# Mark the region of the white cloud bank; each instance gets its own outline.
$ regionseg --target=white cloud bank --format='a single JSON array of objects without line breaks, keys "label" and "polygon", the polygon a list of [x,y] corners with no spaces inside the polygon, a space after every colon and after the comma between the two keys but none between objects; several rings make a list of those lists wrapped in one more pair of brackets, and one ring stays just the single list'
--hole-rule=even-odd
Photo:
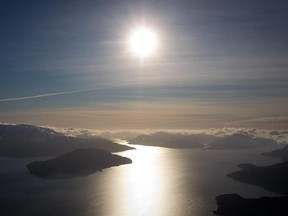
[{"label": "white cloud bank", "polygon": [[[151,129],[143,130],[97,130],[81,128],[65,128],[49,126],[41,126],[55,130],[57,132],[64,134],[68,136],[86,138],[99,137],[99,136],[110,139],[123,139],[130,140],[140,135],[151,135],[156,134],[161,132],[164,136],[167,134],[167,136],[174,135],[181,137],[182,134],[185,139],[195,137],[200,142],[199,138],[204,137],[205,138],[210,137],[212,141],[215,137],[215,142],[210,142],[212,146],[221,143],[226,145],[232,142],[236,143],[238,146],[241,141],[255,145],[267,144],[275,144],[282,145],[288,144],[288,130],[269,130],[253,128],[226,128],[218,129],[196,130],[149,130]],[[203,140],[203,144],[207,142]],[[1,125],[6,123],[0,123]]]},{"label": "white cloud bank", "polygon": [[236,138],[238,137],[243,138],[244,136],[248,138],[255,139],[257,141],[261,141],[261,139],[270,140],[280,145],[283,144],[288,144],[288,130],[269,130],[253,128],[226,128],[218,129],[196,130],[160,130],[162,129],[156,130],[149,130],[151,129],[143,130],[97,130],[87,129],[71,128],[49,127],[58,132],[65,134],[69,136],[82,137],[89,137],[100,136],[111,139],[132,139],[140,135],[149,135],[157,133],[162,132],[170,134],[195,135],[206,135],[213,136],[216,138],[222,138],[229,137]]}]

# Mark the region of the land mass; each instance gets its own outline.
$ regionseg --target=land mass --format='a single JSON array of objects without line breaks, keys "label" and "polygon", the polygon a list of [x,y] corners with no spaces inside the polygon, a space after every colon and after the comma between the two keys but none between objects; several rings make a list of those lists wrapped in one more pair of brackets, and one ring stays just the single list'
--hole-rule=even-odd
[{"label": "land mass", "polygon": [[214,135],[210,135],[202,133],[197,134],[179,133],[159,132],[149,134],[143,134],[129,140],[129,144],[135,144],[151,146],[155,146],[171,148],[200,148],[220,150],[229,150],[242,149],[262,147],[272,146],[276,146],[277,144],[274,140],[262,138],[257,138],[247,134],[241,133],[237,133],[229,135],[223,137]]},{"label": "land mass", "polygon": [[156,133],[144,135],[144,134],[140,135],[135,138],[129,140],[130,145],[131,144],[136,144],[150,146],[156,146],[170,148],[197,148],[204,147],[204,144],[211,141],[211,140],[215,140],[215,137],[211,135],[201,134],[186,134],[176,133],[160,132],[156,132]]},{"label": "land mass", "polygon": [[262,153],[263,156],[267,156],[272,157],[279,158],[283,160],[288,160],[288,145],[285,145],[283,148],[274,150],[275,151],[267,152]]},{"label": "land mass", "polygon": [[236,194],[225,194],[216,197],[218,209],[213,213],[220,216],[288,216],[288,197],[284,196],[278,197],[262,197],[258,199],[250,198],[246,199]]},{"label": "land mass", "polygon": [[80,148],[93,148],[102,149],[111,152],[116,152],[128,150],[134,148],[127,146],[114,143],[112,141],[98,137],[86,139],[76,137],[66,136],[53,130],[48,128],[31,125],[26,125],[22,124],[16,125],[10,125],[0,124],[0,156],[13,157],[29,157],[48,156],[52,156],[61,154]]},{"label": "land mass", "polygon": [[[244,169],[234,172],[228,174],[227,176],[235,180],[243,182],[260,186],[267,190],[281,194],[283,194],[287,195],[288,193],[288,161],[284,161],[286,162],[278,163],[273,165],[265,166],[258,166],[250,165],[246,164]],[[243,165],[239,166],[243,168]]]},{"label": "land mass", "polygon": [[220,150],[225,149],[240,149],[255,148],[260,147],[277,145],[277,144],[274,140],[262,138],[255,138],[250,136],[250,135],[240,133],[236,133],[231,135],[223,137],[214,141],[210,143],[209,144],[207,149],[216,149]]},{"label": "land mass", "polygon": [[92,174],[98,171],[102,171],[103,169],[124,164],[128,164],[133,163],[131,159],[117,155],[114,155],[106,151],[97,149],[78,149],[68,153],[63,154],[55,158],[49,160],[43,161],[36,161],[31,163],[26,166],[31,174],[41,178],[55,179],[64,178],[69,178],[73,177],[84,176]]}]

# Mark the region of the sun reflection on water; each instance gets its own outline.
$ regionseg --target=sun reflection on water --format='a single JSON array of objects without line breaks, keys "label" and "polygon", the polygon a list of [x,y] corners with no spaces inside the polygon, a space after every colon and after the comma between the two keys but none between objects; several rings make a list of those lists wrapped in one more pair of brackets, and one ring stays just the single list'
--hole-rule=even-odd
[{"label": "sun reflection on water", "polygon": [[119,155],[126,157],[131,158],[133,162],[131,165],[123,167],[118,167],[122,169],[118,176],[119,192],[115,195],[114,210],[114,215],[118,215],[135,216],[135,213],[140,216],[143,215],[158,215],[157,213],[160,200],[161,200],[161,191],[162,171],[159,166],[161,157],[159,147],[152,147],[138,146],[134,146],[138,150],[132,150],[119,153]]},{"label": "sun reflection on water", "polygon": [[[172,216],[181,215],[185,209],[182,194],[180,185],[174,183],[179,181],[182,177],[178,175],[175,175],[175,170],[182,173],[179,161],[175,160],[171,155],[172,150],[166,148],[136,145],[130,145],[136,148],[136,150],[131,150],[118,153],[116,154],[132,159],[133,163],[131,164],[112,168],[102,173],[101,179],[105,179],[102,185],[104,186],[103,190],[106,194],[105,197],[109,197],[109,200],[103,200],[102,211],[103,215],[108,216],[118,216],[122,215],[129,216],[157,216]],[[118,143],[127,145],[127,142],[120,142],[117,140]],[[112,173],[115,178],[111,178],[111,173]]]},{"label": "sun reflection on water", "polygon": [[149,148],[142,146],[137,146],[137,150],[127,151],[120,154],[133,160],[133,164],[127,168],[121,177],[119,184],[123,184],[122,185],[123,192],[118,195],[120,195],[119,199],[122,199],[123,206],[126,210],[126,215],[134,216],[136,211],[138,215],[157,215],[157,211],[160,198],[161,194],[161,171],[158,165],[159,155],[159,148]]}]

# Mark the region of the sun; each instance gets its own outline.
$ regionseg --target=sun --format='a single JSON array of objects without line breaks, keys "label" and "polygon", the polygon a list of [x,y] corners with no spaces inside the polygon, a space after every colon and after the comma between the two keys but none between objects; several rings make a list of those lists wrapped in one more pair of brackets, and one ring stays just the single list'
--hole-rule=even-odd
[{"label": "sun", "polygon": [[129,39],[129,43],[130,49],[134,55],[135,54],[138,57],[143,58],[141,59],[146,58],[151,56],[156,53],[155,52],[157,47],[157,36],[155,32],[151,29],[146,27],[141,27],[133,31]]}]

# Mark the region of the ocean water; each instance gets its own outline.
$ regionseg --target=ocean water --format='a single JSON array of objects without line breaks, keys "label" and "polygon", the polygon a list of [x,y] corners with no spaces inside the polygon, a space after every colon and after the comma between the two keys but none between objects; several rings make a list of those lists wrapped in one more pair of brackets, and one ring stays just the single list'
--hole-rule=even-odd
[{"label": "ocean water", "polygon": [[124,165],[104,170],[88,176],[61,180],[48,180],[40,179],[29,174],[25,166],[29,162],[45,158],[32,158],[20,159],[0,158],[0,215],[6,216],[46,216],[119,216],[213,216],[212,211],[216,209],[215,197],[220,194],[231,193],[237,193],[245,197],[275,196],[276,194],[256,186],[238,182],[226,177],[225,174],[237,170],[238,163],[253,163],[257,165],[266,165],[275,163],[280,160],[258,155],[262,152],[272,150],[267,148],[235,150],[172,149],[157,147],[150,147],[134,145],[137,149],[123,152],[117,154],[131,158],[134,162],[129,165]]}]

